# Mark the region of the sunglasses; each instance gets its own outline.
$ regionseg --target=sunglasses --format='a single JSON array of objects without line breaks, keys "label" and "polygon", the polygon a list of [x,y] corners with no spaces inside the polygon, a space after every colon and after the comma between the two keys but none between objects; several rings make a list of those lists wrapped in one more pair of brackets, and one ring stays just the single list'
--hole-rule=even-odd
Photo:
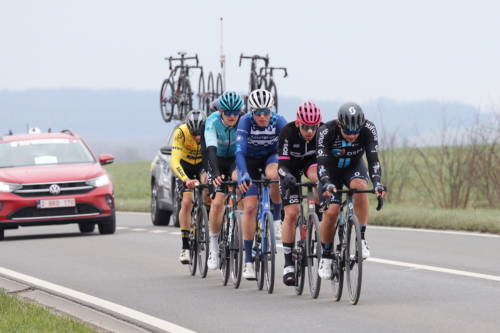
[{"label": "sunglasses", "polygon": [[352,130],[348,130],[344,128],[342,128],[342,131],[345,132],[343,133],[347,135],[358,134],[360,133],[361,129],[350,131]]},{"label": "sunglasses", "polygon": [[240,110],[225,110],[227,111],[223,111],[224,115],[229,117],[230,116],[238,116],[240,114]]},{"label": "sunglasses", "polygon": [[197,132],[190,131],[190,134],[194,137],[199,136],[201,135],[201,131],[195,131]]},{"label": "sunglasses", "polygon": [[259,116],[263,115],[266,116],[270,114],[271,112],[271,110],[269,109],[257,109],[259,110],[254,110],[252,111],[254,115]]},{"label": "sunglasses", "polygon": [[300,123],[300,127],[304,130],[307,131],[311,130],[312,131],[316,131],[319,127],[320,125],[319,124],[315,125],[307,125]]}]

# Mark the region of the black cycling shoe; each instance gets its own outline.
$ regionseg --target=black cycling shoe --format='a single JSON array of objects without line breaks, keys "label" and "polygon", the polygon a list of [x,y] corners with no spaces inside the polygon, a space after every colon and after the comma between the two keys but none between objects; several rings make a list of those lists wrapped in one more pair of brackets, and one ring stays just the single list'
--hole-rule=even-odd
[{"label": "black cycling shoe", "polygon": [[285,267],[283,275],[283,283],[287,286],[295,286],[296,282],[295,277],[295,270],[294,266],[289,266]]}]

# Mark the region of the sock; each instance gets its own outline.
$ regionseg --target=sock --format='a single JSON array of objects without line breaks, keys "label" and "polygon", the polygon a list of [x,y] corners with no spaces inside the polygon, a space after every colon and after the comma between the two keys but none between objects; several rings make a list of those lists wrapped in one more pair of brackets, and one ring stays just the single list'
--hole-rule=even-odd
[{"label": "sock", "polygon": [[292,250],[294,246],[294,242],[288,243],[283,242],[283,249],[285,260],[285,267],[294,265],[292,257]]},{"label": "sock", "polygon": [[273,203],[274,208],[273,217],[274,221],[281,221],[281,209],[282,205],[281,203],[277,204]]},{"label": "sock", "polygon": [[219,235],[221,233],[214,234],[210,232],[210,251],[218,251],[219,247],[218,241]]},{"label": "sock", "polygon": [[245,259],[245,263],[252,262],[252,254],[253,240],[244,240]]},{"label": "sock", "polygon": [[323,215],[323,208],[322,210],[321,205],[315,204],[315,213],[317,214],[319,221],[322,221]]},{"label": "sock", "polygon": [[362,226],[360,226],[361,238],[363,241],[365,238],[366,225]]},{"label": "sock", "polygon": [[182,229],[181,227],[182,248],[183,249],[189,249],[189,237],[190,229]]},{"label": "sock", "polygon": [[322,243],[321,242],[323,251],[322,258],[331,258],[332,244],[330,243],[328,244]]}]

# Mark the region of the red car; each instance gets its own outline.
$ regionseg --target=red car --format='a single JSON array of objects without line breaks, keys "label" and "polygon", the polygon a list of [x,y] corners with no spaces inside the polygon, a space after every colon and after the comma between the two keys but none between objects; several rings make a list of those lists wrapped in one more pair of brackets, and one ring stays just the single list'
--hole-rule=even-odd
[{"label": "red car", "polygon": [[37,129],[30,129],[29,134],[11,135],[0,135],[0,240],[4,239],[4,230],[28,226],[54,225],[76,223],[81,233],[93,232],[97,223],[100,234],[113,234],[116,228],[113,184],[111,178],[101,165],[113,163],[114,157],[108,154],[103,154],[97,159],[83,139],[67,130],[57,133],[42,133]]}]

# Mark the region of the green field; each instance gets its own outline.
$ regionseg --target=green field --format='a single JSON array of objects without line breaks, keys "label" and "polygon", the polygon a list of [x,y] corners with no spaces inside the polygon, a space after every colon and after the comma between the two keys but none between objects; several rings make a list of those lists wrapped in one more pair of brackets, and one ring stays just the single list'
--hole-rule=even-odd
[{"label": "green field", "polygon": [[[372,195],[369,225],[376,225],[453,230],[484,232],[500,234],[500,211],[497,200],[493,201],[493,208],[488,208],[488,201],[481,187],[476,187],[468,189],[469,201],[465,208],[446,208],[446,204],[440,205],[438,200],[450,201],[453,193],[457,190],[453,182],[445,183],[451,178],[445,174],[446,168],[440,167],[442,175],[432,174],[441,161],[442,152],[435,148],[423,148],[424,154],[433,160],[424,160],[417,157],[422,153],[410,148],[404,148],[380,152],[381,160],[384,172],[383,178],[389,189],[389,193],[383,210],[379,212],[375,211],[376,199]],[[116,163],[105,167],[113,178],[115,189],[115,201],[118,210],[123,211],[150,212],[150,162],[135,162],[133,163]],[[421,185],[425,182],[436,185],[432,187]],[[466,162],[458,160],[461,166]],[[468,181],[462,181],[463,185]],[[461,147],[462,153],[465,148]]]}]

